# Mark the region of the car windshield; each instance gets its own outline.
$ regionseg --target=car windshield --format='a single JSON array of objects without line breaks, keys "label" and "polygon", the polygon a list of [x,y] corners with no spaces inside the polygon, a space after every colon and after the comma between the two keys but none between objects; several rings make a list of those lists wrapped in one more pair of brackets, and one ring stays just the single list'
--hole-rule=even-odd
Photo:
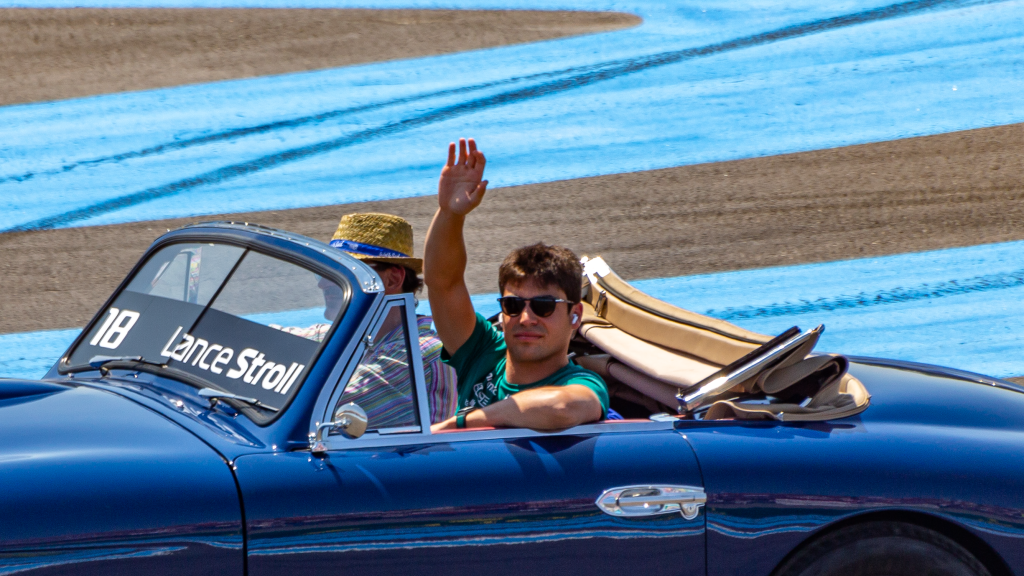
[{"label": "car windshield", "polygon": [[336,283],[298,265],[251,250],[227,244],[203,243],[179,243],[164,247],[151,256],[82,339],[67,361],[73,365],[87,364],[96,356],[134,357],[181,370],[208,382],[212,387],[256,400],[272,408],[281,408],[298,391],[324,339],[343,311],[345,291]]}]

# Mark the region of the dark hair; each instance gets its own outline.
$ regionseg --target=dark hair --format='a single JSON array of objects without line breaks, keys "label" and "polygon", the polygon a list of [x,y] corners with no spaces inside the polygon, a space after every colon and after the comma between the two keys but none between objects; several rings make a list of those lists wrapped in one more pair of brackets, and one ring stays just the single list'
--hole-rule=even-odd
[{"label": "dark hair", "polygon": [[408,267],[403,267],[405,270],[405,276],[403,281],[402,290],[403,293],[417,293],[423,288],[423,280],[417,275],[415,271]]},{"label": "dark hair", "polygon": [[393,267],[398,268],[403,268],[405,272],[401,293],[417,293],[423,288],[423,280],[417,275],[415,271],[408,267],[394,264],[376,261],[367,262],[379,272],[384,269]]},{"label": "dark hair", "polygon": [[539,243],[512,250],[499,267],[499,289],[502,295],[507,284],[517,284],[530,280],[545,286],[557,286],[565,293],[566,299],[574,303],[581,302],[582,267],[577,256],[567,248]]}]

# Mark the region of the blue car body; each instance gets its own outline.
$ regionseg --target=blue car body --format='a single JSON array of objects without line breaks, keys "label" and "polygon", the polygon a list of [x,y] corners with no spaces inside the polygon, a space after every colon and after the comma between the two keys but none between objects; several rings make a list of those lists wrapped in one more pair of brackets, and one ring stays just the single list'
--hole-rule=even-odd
[{"label": "blue car body", "polygon": [[[333,433],[314,451],[311,437],[331,415],[371,328],[387,307],[410,306],[412,297],[386,297],[372,269],[319,242],[259,227],[235,224],[208,224],[172,231],[158,240],[136,268],[154,251],[177,242],[228,242],[290,261],[336,279],[346,291],[344,308],[293,397],[271,418],[261,423],[228,406],[215,407],[189,383],[154,372],[124,368],[66,374],[57,363],[41,382],[0,380],[0,574],[338,574],[360,570],[375,574],[528,573],[593,574],[627,570],[645,574],[770,574],[793,553],[835,528],[880,518],[915,523],[943,533],[971,552],[993,574],[1024,574],[1024,389],[1008,382],[941,368],[873,359],[854,359],[850,370],[872,394],[871,406],[859,415],[827,422],[725,422],[664,419],[596,423],[550,434],[526,430],[486,430],[431,434],[427,425],[352,439]],[[685,486],[707,497],[695,518],[677,514],[619,518],[601,511],[594,501],[609,488],[647,485]],[[112,297],[67,354],[97,330]]]}]

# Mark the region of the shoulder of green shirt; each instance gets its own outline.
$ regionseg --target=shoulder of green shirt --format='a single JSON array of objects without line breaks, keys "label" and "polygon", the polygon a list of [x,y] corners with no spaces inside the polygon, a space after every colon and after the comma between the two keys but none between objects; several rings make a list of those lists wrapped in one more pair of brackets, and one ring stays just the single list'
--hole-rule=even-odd
[{"label": "shoulder of green shirt", "polygon": [[442,359],[456,370],[459,375],[460,386],[464,381],[469,386],[467,379],[470,373],[487,367],[486,372],[493,368],[495,361],[504,356],[504,342],[503,335],[495,329],[485,317],[477,313],[474,329],[469,339],[452,354],[446,348],[442,354]]},{"label": "shoulder of green shirt", "polygon": [[466,357],[475,357],[489,348],[494,349],[503,344],[503,335],[495,330],[489,321],[477,312],[472,335],[452,354],[446,347],[442,354],[442,359],[452,364],[464,364]]}]

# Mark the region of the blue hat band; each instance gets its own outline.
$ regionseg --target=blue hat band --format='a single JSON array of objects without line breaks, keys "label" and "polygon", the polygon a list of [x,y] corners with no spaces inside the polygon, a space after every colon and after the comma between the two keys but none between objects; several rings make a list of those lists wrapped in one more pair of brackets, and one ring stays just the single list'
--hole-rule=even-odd
[{"label": "blue hat band", "polygon": [[370,244],[366,244],[350,240],[342,239],[335,239],[330,242],[330,246],[342,250],[349,252],[371,257],[409,258],[408,255],[386,248]]}]

